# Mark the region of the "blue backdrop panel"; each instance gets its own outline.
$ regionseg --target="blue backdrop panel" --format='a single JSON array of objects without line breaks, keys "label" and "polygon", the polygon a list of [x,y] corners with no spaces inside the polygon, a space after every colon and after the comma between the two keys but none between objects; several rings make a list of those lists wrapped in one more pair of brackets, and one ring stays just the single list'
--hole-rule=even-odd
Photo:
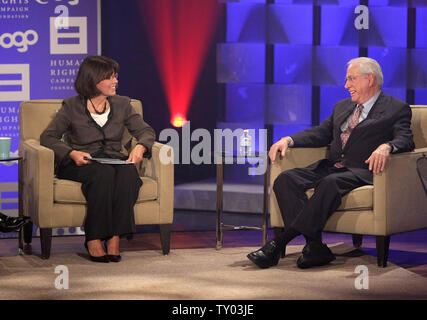
[{"label": "blue backdrop panel", "polygon": [[369,7],[369,29],[356,30],[354,23],[357,16],[354,12],[354,6],[349,6],[342,7],[338,6],[323,6],[321,12],[321,45],[328,45],[357,46],[358,44],[363,47],[374,46],[406,47],[407,39],[407,9],[403,7],[394,7],[390,8],[380,7]]},{"label": "blue backdrop panel", "polygon": [[229,3],[227,6],[227,18],[234,23],[227,23],[227,34],[226,38],[227,42],[266,42],[266,6],[261,4],[240,4]]},{"label": "blue backdrop panel", "polygon": [[390,95],[394,97],[403,101],[406,101],[406,88],[394,88],[384,87],[382,88],[383,92],[387,95]]},{"label": "blue backdrop panel", "polygon": [[305,5],[296,6],[286,5],[270,5],[268,8],[268,43],[280,43],[303,44],[312,44],[313,34],[313,6]]},{"label": "blue backdrop panel", "polygon": [[[427,1],[423,0],[412,0],[412,6],[415,7],[427,7]],[[409,0],[405,0],[407,1]]]},{"label": "blue backdrop panel", "polygon": [[281,138],[307,129],[311,128],[311,124],[310,126],[306,125],[292,125],[288,124],[284,125],[280,124],[274,124],[273,129],[273,142],[277,142]]},{"label": "blue backdrop panel", "polygon": [[378,61],[381,66],[383,71],[384,81],[384,87],[396,87],[405,88],[407,81],[407,50],[406,48],[374,47],[370,47],[368,50],[368,56]]},{"label": "blue backdrop panel", "polygon": [[274,124],[311,125],[311,106],[312,90],[311,86],[291,85],[268,85],[267,89],[268,103],[268,114],[267,123]]},{"label": "blue backdrop panel", "polygon": [[410,88],[427,88],[427,49],[410,49],[410,60],[409,75],[410,79],[409,80],[409,84]]},{"label": "blue backdrop panel", "polygon": [[265,79],[265,45],[263,44],[222,43],[217,45],[217,57],[218,61],[217,70],[218,83],[236,82],[259,83],[264,83]]},{"label": "blue backdrop panel", "polygon": [[369,7],[374,6],[397,6],[406,7],[407,5],[407,0],[369,0]]},{"label": "blue backdrop panel", "polygon": [[346,6],[350,6],[354,7],[359,5],[359,0],[317,0],[317,4],[320,5],[335,5]]},{"label": "blue backdrop panel", "polygon": [[294,4],[312,4],[315,2],[319,5],[344,5],[355,6],[359,5],[359,0],[275,0],[275,3]]},{"label": "blue backdrop panel", "polygon": [[278,44],[274,46],[274,83],[291,84],[302,84],[311,85],[312,79],[312,72],[313,50],[313,46],[293,45],[286,45]]},{"label": "blue backdrop panel", "polygon": [[350,59],[358,57],[358,47],[340,47],[316,47],[316,57],[315,61],[316,65],[313,83],[315,85],[343,86],[347,67],[347,63]]},{"label": "blue backdrop panel", "polygon": [[356,16],[354,13],[354,6],[348,6],[342,7],[340,6],[323,6],[321,9],[321,45],[335,46],[339,45],[348,46],[357,46],[359,41],[359,31],[354,26],[354,20]]},{"label": "blue backdrop panel", "polygon": [[233,122],[250,122],[256,119],[264,124],[265,98],[265,84],[237,84],[231,83],[226,85],[226,121]]},{"label": "blue backdrop panel", "polygon": [[266,0],[219,0],[219,3],[239,3],[243,4],[248,3],[266,3]]},{"label": "blue backdrop panel", "polygon": [[427,105],[427,89],[416,89],[414,90],[415,98],[414,104],[419,105]]},{"label": "blue backdrop panel", "polygon": [[361,41],[360,45],[365,47],[370,46],[404,47],[407,45],[407,8],[403,7],[369,7],[369,30],[361,30]]},{"label": "blue backdrop panel", "polygon": [[322,121],[331,115],[334,107],[337,102],[341,100],[349,98],[350,96],[349,92],[342,86],[320,86],[320,109],[319,118],[320,122]]},{"label": "blue backdrop panel", "polygon": [[417,8],[416,11],[416,32],[415,36],[416,36],[415,46],[418,48],[427,48],[427,8]]},{"label": "blue backdrop panel", "polygon": [[313,0],[275,0],[275,3],[284,4],[313,4]]}]

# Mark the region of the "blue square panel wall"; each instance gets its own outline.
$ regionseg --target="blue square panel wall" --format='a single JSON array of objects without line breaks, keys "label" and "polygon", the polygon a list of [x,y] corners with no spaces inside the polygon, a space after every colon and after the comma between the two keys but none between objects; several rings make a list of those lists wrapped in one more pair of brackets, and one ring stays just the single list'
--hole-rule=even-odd
[{"label": "blue square panel wall", "polygon": [[406,101],[406,88],[395,88],[383,87],[382,90],[386,95],[388,95],[392,96],[397,99],[399,99],[403,101]]},{"label": "blue square panel wall", "polygon": [[317,0],[317,4],[320,5],[332,5],[347,6],[351,6],[355,7],[359,5],[359,0]]},{"label": "blue square panel wall", "polygon": [[374,46],[397,47],[406,48],[407,44],[407,22],[408,16],[407,8],[403,7],[373,7],[369,6],[369,28],[366,30],[360,30],[361,34],[360,45],[363,47]]},{"label": "blue square panel wall", "polygon": [[286,5],[296,4],[300,5],[301,4],[305,5],[308,4],[313,4],[313,0],[276,0],[273,2],[280,4],[288,4]]},{"label": "blue square panel wall", "polygon": [[265,83],[265,44],[231,43],[221,43],[217,45],[217,81],[220,83],[236,82],[255,83]]},{"label": "blue square panel wall", "polygon": [[344,85],[348,61],[359,56],[359,51],[358,47],[342,47],[337,46],[333,47],[316,47],[316,55],[314,68],[315,72],[314,74],[313,85],[342,86]]},{"label": "blue square panel wall", "polygon": [[427,49],[410,49],[410,56],[409,79],[409,84],[410,88],[414,89],[418,88],[423,89],[427,88]]},{"label": "blue square panel wall", "polygon": [[286,45],[278,44],[274,46],[274,82],[282,84],[298,84],[311,85],[312,79],[312,71],[313,47],[308,45]]},{"label": "blue square panel wall", "polygon": [[267,8],[265,4],[255,4],[229,3],[227,6],[227,21],[226,42],[233,42],[266,43],[266,12]]},{"label": "blue square panel wall", "polygon": [[219,0],[219,3],[239,3],[243,4],[254,3],[266,3],[266,0]]},{"label": "blue square panel wall", "polygon": [[[415,22],[416,20],[415,47],[418,48],[427,48],[427,8],[417,8],[416,11],[416,17]],[[426,3],[427,5],[427,1],[425,1]]]},{"label": "blue square panel wall", "polygon": [[281,124],[304,125],[311,125],[312,119],[311,120],[312,86],[290,85],[268,85],[267,88],[268,114],[266,118],[268,124]]},{"label": "blue square panel wall", "polygon": [[320,41],[321,45],[332,46],[358,46],[359,40],[359,32],[354,25],[354,19],[357,17],[354,13],[354,6],[330,6],[321,6],[321,39]]},{"label": "blue square panel wall", "polygon": [[320,122],[321,122],[330,116],[336,103],[344,99],[350,98],[349,92],[342,86],[320,86],[320,107],[319,118]]},{"label": "blue square panel wall", "polygon": [[301,5],[297,6],[293,5],[275,5],[273,4],[268,6],[268,43],[306,44],[312,44],[313,38],[313,6],[309,5]]},{"label": "blue square panel wall", "polygon": [[384,78],[384,87],[391,87],[402,88],[406,87],[407,81],[407,48],[395,48],[373,47],[368,47],[368,56],[376,60],[380,65],[382,69]]},{"label": "blue square panel wall", "polygon": [[427,7],[427,1],[423,0],[412,0],[412,6],[415,7]]},{"label": "blue square panel wall", "polygon": [[369,6],[395,6],[406,7],[408,3],[408,0],[369,0]]},{"label": "blue square panel wall", "polygon": [[369,14],[368,29],[364,29],[358,30],[355,25],[355,21],[360,14],[354,14],[355,6],[323,6],[321,12],[321,45],[332,45],[355,46],[359,45],[363,47],[372,46],[406,47],[407,41],[407,9],[404,7],[376,7],[368,6]]},{"label": "blue square panel wall", "polygon": [[426,105],[427,107],[427,88],[425,89],[415,89],[414,91],[415,99],[414,104],[417,105]]},{"label": "blue square panel wall", "polygon": [[264,112],[266,109],[265,104],[266,98],[266,86],[263,84],[250,84],[230,83],[226,85],[226,122],[260,122],[264,123]]},{"label": "blue square panel wall", "polygon": [[273,143],[278,141],[279,140],[283,137],[288,136],[307,129],[311,128],[311,124],[310,126],[306,125],[296,125],[284,124],[286,125],[280,124],[275,124],[273,127]]}]

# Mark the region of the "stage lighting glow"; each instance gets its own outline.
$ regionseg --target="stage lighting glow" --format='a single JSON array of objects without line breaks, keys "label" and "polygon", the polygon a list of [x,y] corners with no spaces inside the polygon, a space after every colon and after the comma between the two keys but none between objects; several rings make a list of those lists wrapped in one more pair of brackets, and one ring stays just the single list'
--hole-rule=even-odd
[{"label": "stage lighting glow", "polygon": [[173,126],[178,127],[182,127],[187,121],[187,119],[181,115],[177,115],[173,117],[171,122]]},{"label": "stage lighting glow", "polygon": [[203,63],[210,45],[217,25],[220,9],[217,0],[140,0],[141,13],[153,50],[156,62],[164,87],[171,114],[172,124],[175,124],[178,115],[185,119]]}]

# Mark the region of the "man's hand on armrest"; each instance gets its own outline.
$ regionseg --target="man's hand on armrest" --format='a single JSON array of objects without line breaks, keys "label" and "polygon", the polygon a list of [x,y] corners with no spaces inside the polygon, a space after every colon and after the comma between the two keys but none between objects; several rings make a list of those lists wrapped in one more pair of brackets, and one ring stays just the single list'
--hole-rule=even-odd
[{"label": "man's hand on armrest", "polygon": [[385,167],[386,162],[392,150],[392,147],[388,144],[381,144],[371,155],[365,162],[365,163],[369,164],[369,170],[374,172],[372,173],[377,174],[383,171]]},{"label": "man's hand on armrest", "polygon": [[279,141],[272,145],[272,146],[270,149],[268,154],[270,158],[272,163],[274,164],[276,157],[278,152],[281,152],[281,156],[284,157],[287,149],[290,145],[292,141],[290,137],[284,137],[279,140]]}]

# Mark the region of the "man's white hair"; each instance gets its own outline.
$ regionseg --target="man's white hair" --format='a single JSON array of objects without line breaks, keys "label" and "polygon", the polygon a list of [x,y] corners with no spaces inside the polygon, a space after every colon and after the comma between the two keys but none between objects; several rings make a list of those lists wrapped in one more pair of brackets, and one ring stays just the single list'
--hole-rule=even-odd
[{"label": "man's white hair", "polygon": [[358,73],[365,75],[366,74],[372,73],[375,75],[377,82],[379,88],[381,88],[383,84],[383,75],[381,67],[377,61],[371,58],[365,57],[359,57],[357,58],[352,59],[346,64],[349,66],[353,64],[358,64],[359,68]]}]

